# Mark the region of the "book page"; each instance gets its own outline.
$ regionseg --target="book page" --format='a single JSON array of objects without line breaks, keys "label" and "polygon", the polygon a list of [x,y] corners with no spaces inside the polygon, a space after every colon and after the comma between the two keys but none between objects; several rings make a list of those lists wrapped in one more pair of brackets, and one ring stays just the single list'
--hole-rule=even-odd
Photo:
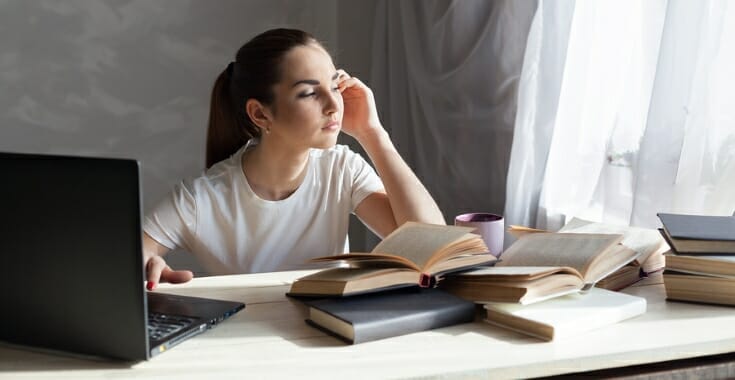
[{"label": "book page", "polygon": [[423,268],[433,255],[463,236],[471,232],[474,228],[468,227],[433,225],[418,223],[408,222],[397,229],[387,237],[373,249],[373,253],[389,254],[403,257],[416,264],[419,268]]},{"label": "book page", "polygon": [[668,247],[661,235],[657,230],[611,224],[592,222],[577,218],[574,218],[558,231],[561,233],[586,233],[609,234],[622,234],[623,238],[620,243],[638,252],[640,262],[644,261],[654,254],[661,254],[666,251]]},{"label": "book page", "polygon": [[524,236],[511,245],[501,256],[501,261],[495,266],[566,266],[574,268],[584,276],[589,266],[597,256],[602,255],[622,239],[622,235],[561,233],[532,233]]},{"label": "book page", "polygon": [[535,266],[501,267],[497,265],[493,267],[483,267],[458,274],[455,276],[463,281],[472,281],[475,279],[482,281],[486,278],[491,278],[495,281],[508,281],[531,280],[558,273],[566,273],[573,274],[580,278],[582,277],[577,271],[572,268],[564,267]]},{"label": "book page", "polygon": [[310,262],[329,262],[346,261],[350,266],[363,268],[366,267],[404,267],[419,271],[421,270],[412,262],[403,257],[388,254],[370,253],[350,253],[346,254],[319,257],[311,259]]}]

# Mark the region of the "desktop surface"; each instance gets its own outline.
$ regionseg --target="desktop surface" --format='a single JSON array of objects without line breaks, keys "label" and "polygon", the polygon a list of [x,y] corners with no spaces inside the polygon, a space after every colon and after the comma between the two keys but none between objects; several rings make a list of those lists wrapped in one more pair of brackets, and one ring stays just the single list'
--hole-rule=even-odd
[{"label": "desktop surface", "polygon": [[158,291],[177,294],[244,301],[248,308],[213,330],[181,344],[174,349],[147,362],[131,364],[64,357],[0,346],[0,378],[70,379],[106,377],[123,378],[149,378],[174,377],[178,379],[255,377],[260,378],[342,378],[346,377],[383,378],[439,377],[446,378],[525,378],[591,371],[726,353],[735,351],[735,309],[727,307],[667,302],[660,280],[652,279],[627,289],[626,293],[642,296],[648,300],[648,312],[641,316],[579,336],[552,342],[544,342],[484,323],[479,316],[474,323],[460,325],[350,346],[305,324],[306,307],[284,296],[292,280],[311,272],[298,271],[246,275],[203,277],[183,285],[162,285]]}]

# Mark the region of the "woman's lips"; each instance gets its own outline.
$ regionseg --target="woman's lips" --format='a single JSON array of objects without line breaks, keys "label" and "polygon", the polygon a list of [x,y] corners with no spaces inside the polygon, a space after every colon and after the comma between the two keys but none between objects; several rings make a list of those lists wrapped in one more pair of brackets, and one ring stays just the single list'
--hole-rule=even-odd
[{"label": "woman's lips", "polygon": [[340,127],[340,123],[337,121],[334,121],[330,122],[324,127],[321,129],[328,131],[334,131],[339,129]]}]

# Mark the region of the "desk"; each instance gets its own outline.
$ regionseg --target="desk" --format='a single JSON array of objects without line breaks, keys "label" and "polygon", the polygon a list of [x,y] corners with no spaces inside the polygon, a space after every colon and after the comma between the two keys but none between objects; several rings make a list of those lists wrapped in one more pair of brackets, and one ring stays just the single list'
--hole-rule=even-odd
[{"label": "desk", "polygon": [[275,273],[198,278],[185,285],[162,285],[159,291],[181,294],[243,301],[247,303],[246,309],[211,331],[187,341],[150,361],[127,365],[104,361],[92,361],[44,354],[0,346],[0,378],[66,379],[109,378],[151,378],[200,379],[229,378],[384,378],[388,377],[497,378],[535,377],[627,366],[735,351],[735,308],[666,302],[660,281],[628,288],[627,293],[648,298],[648,312],[642,316],[580,336],[554,342],[543,342],[501,329],[479,321],[472,323],[351,346],[305,325],[305,307],[283,296],[292,280],[310,272],[282,272]]}]

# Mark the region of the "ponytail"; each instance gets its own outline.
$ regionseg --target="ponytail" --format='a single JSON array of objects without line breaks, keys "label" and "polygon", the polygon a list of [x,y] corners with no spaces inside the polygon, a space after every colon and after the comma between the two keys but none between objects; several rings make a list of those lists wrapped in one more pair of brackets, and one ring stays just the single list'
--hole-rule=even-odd
[{"label": "ponytail", "polygon": [[231,88],[231,82],[230,78],[233,64],[230,64],[217,78],[214,84],[211,96],[206,148],[206,168],[210,168],[214,164],[228,158],[243,146],[252,138],[259,136],[259,130],[250,121],[244,110],[245,104],[235,101],[236,97]]}]

